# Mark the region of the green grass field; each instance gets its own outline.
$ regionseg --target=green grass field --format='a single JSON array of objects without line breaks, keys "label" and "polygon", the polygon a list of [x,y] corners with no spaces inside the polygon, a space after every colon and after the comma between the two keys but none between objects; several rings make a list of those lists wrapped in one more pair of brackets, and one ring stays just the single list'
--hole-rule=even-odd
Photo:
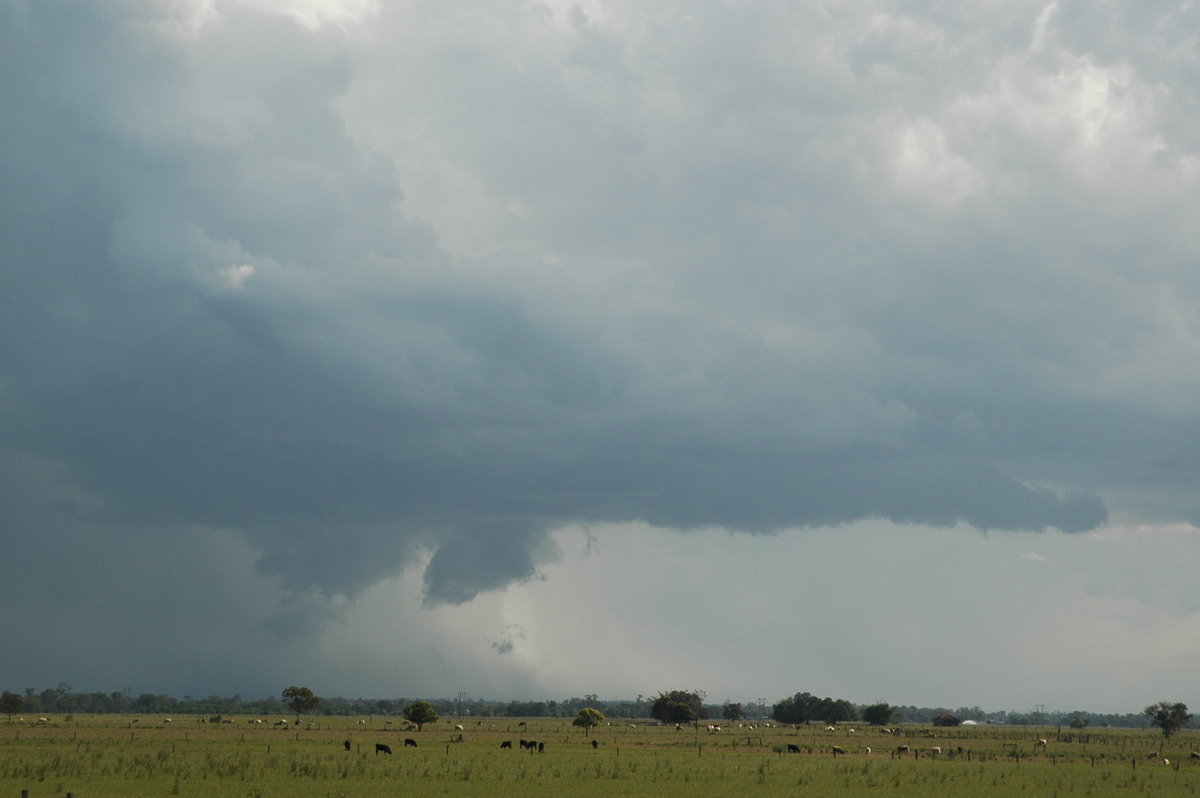
[{"label": "green grass field", "polygon": [[[1200,747],[1200,734],[1188,731],[1166,740],[1157,732],[1126,730],[1067,730],[1000,727],[937,729],[904,726],[896,737],[859,725],[830,732],[819,726],[796,728],[725,725],[721,732],[626,722],[599,727],[587,736],[567,720],[529,719],[524,726],[511,719],[464,720],[461,732],[448,720],[406,733],[378,718],[321,718],[300,728],[272,725],[281,718],[234,718],[232,723],[201,723],[189,718],[51,717],[44,723],[32,718],[0,724],[0,798],[72,795],[81,798],[131,796],[353,797],[402,795],[672,797],[700,798],[748,794],[767,797],[817,792],[842,796],[1061,796],[1196,795],[1200,784],[1200,762],[1188,756]],[[534,754],[517,746],[520,738],[542,741],[545,751]],[[390,745],[392,755],[374,753],[377,741]],[[419,742],[416,748],[403,746],[406,736]],[[904,756],[896,751],[901,744],[911,748]],[[847,752],[835,757],[833,745]],[[499,748],[508,739],[512,750]]]}]

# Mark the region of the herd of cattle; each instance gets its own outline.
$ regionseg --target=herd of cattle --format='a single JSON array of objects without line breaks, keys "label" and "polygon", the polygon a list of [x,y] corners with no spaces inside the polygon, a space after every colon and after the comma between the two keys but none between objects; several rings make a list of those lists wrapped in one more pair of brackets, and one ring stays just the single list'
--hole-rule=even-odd
[{"label": "herd of cattle", "polygon": [[[940,757],[943,753],[942,746],[933,746],[923,749],[915,749],[905,743],[888,750],[894,756],[920,755],[922,751],[929,757]],[[545,752],[545,743],[540,741],[520,739],[518,743],[520,747],[533,753]],[[1160,756],[1156,750],[1145,755],[1147,759],[1158,761],[1165,765],[1171,765],[1170,760]],[[834,757],[847,755],[849,751],[841,745],[831,745],[829,750]],[[390,745],[383,743],[375,743],[375,754],[393,754]],[[1048,751],[1049,746],[1048,739],[1040,738],[1034,742],[1034,750]],[[801,754],[803,749],[800,745],[788,743],[785,751],[790,754]],[[885,734],[900,736],[901,729],[882,728],[876,730]],[[418,744],[415,738],[404,738],[403,747],[417,748]],[[463,742],[463,725],[457,724],[453,728],[460,733],[451,740]],[[512,749],[512,740],[504,740],[499,745],[499,749]],[[716,725],[707,725],[708,733],[720,733],[722,729]],[[1192,760],[1200,760],[1200,751],[1191,751],[1188,756]],[[864,755],[869,756],[873,753],[871,747],[865,746],[859,750]],[[352,751],[351,741],[347,739],[342,742],[346,751]],[[262,719],[248,719],[248,723],[258,725],[265,724]],[[49,723],[48,717],[38,717],[36,725]],[[287,719],[273,723],[277,727],[288,727]],[[949,754],[964,754],[963,747],[950,750]],[[404,731],[418,730],[414,724],[404,726]],[[599,742],[593,738],[590,743],[594,750],[599,747]],[[838,732],[837,728],[831,725],[824,728],[828,732]],[[676,731],[685,731],[685,726],[676,723]],[[855,729],[845,729],[847,736],[854,735]],[[172,723],[170,718],[160,720],[164,725]],[[141,718],[133,718],[130,723],[137,724]],[[231,723],[231,719],[222,719],[222,723]],[[358,720],[357,725],[365,725],[365,721]],[[387,720],[386,725],[391,726],[393,721]],[[523,728],[527,725],[522,721],[519,726]],[[18,722],[24,722],[25,718],[17,718]],[[935,736],[930,732],[926,732],[926,736]],[[629,724],[631,728],[638,728],[633,724]]]}]

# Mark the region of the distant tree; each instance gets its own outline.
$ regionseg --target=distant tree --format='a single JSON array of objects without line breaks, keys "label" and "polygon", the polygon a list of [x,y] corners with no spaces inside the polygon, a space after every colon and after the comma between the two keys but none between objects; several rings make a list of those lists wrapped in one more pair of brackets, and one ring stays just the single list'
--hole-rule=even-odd
[{"label": "distant tree", "polygon": [[676,690],[667,692],[661,692],[652,702],[650,717],[664,723],[690,723],[707,716],[703,706],[704,693],[700,691],[690,691]]},{"label": "distant tree", "polygon": [[957,726],[961,724],[961,720],[956,716],[950,713],[946,713],[931,719],[931,723],[936,726]]},{"label": "distant tree", "polygon": [[822,719],[829,723],[835,723],[852,721],[857,719],[857,712],[852,704],[847,699],[838,699],[834,700],[826,698],[822,700]]},{"label": "distant tree", "polygon": [[24,700],[18,695],[9,691],[4,691],[0,696],[0,714],[6,714],[10,723],[13,716],[22,712],[24,708]]},{"label": "distant tree", "polygon": [[1086,729],[1090,724],[1090,719],[1082,712],[1074,712],[1069,719],[1069,726],[1074,729]]},{"label": "distant tree", "polygon": [[741,703],[726,702],[722,706],[722,718],[731,721],[738,721],[744,719],[746,714]]},{"label": "distant tree", "polygon": [[605,721],[604,715],[594,708],[586,707],[579,710],[577,717],[572,721],[572,725],[581,727],[585,729],[585,735],[589,734],[592,727],[600,725]]},{"label": "distant tree", "polygon": [[439,715],[430,703],[424,701],[414,701],[406,706],[404,710],[404,716],[408,721],[417,725],[419,731],[423,729],[423,725],[429,723],[433,723],[439,720]]},{"label": "distant tree", "polygon": [[1142,713],[1149,719],[1151,725],[1159,727],[1162,731],[1165,737],[1169,737],[1184,726],[1189,724],[1192,717],[1189,713],[1186,705],[1178,702],[1173,704],[1164,701],[1146,707]]},{"label": "distant tree", "polygon": [[797,724],[803,724],[816,719],[820,700],[807,691],[791,697],[785,698],[773,706],[772,718],[782,723]]},{"label": "distant tree", "polygon": [[296,714],[298,723],[301,715],[315,711],[321,702],[321,698],[315,696],[312,690],[306,687],[301,687],[293,685],[284,689],[281,694],[285,704],[290,710]]},{"label": "distant tree", "polygon": [[881,726],[889,724],[894,716],[897,710],[885,702],[881,702],[864,707],[862,713],[862,719],[866,722],[872,725]]},{"label": "distant tree", "polygon": [[833,723],[855,720],[858,715],[853,705],[845,699],[819,698],[808,692],[804,692],[783,700],[773,706],[772,717],[782,723],[801,724],[816,720]]}]

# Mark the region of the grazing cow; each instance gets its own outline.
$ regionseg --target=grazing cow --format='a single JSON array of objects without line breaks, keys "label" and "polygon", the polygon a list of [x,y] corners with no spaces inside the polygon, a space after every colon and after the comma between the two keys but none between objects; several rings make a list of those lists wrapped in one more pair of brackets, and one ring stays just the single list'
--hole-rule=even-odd
[{"label": "grazing cow", "polygon": [[1157,759],[1159,755],[1159,751],[1151,751],[1146,756],[1147,759]]},{"label": "grazing cow", "polygon": [[941,755],[942,751],[941,746],[935,746],[930,749],[931,753],[934,757]]},{"label": "grazing cow", "polygon": [[512,749],[512,743],[510,739],[505,741],[501,742],[499,747],[502,749]]},{"label": "grazing cow", "polygon": [[897,753],[902,754],[906,754],[910,752],[910,747],[907,745],[902,745],[897,747]]},{"label": "grazing cow", "polygon": [[538,742],[537,745],[537,751],[540,753],[544,751],[544,743],[542,742]]},{"label": "grazing cow", "polygon": [[454,728],[458,731],[464,731],[464,728],[462,724],[456,724]]},{"label": "grazing cow", "polygon": [[800,750],[799,746],[795,744],[787,744],[787,753],[794,753],[799,754]]},{"label": "grazing cow", "polygon": [[683,731],[683,726],[680,724],[676,724],[675,729],[676,727],[676,731]]},{"label": "grazing cow", "polygon": [[832,725],[826,725],[825,730],[829,732],[835,732],[837,728]]},{"label": "grazing cow", "polygon": [[865,755],[870,756],[872,752],[871,748],[868,745],[864,750]]},{"label": "grazing cow", "polygon": [[414,747],[414,748],[418,747],[416,740],[411,738],[405,738],[404,743],[404,747]]},{"label": "grazing cow", "polygon": [[1163,758],[1162,763],[1165,767],[1170,765],[1170,760],[1166,758]]},{"label": "grazing cow", "polygon": [[593,739],[591,742],[592,746],[594,750],[597,749],[599,744],[597,740]]},{"label": "grazing cow", "polygon": [[529,747],[529,741],[528,741],[524,739],[519,739],[519,744],[522,749],[525,749]]},{"label": "grazing cow", "polygon": [[1193,759],[1200,760],[1200,752],[1194,751],[1193,750],[1190,754],[1190,758]]},{"label": "grazing cow", "polygon": [[841,747],[836,745],[832,747],[832,752],[835,757],[840,754],[843,755],[847,752]]},{"label": "grazing cow", "polygon": [[378,756],[379,753],[385,753],[391,756],[392,751],[389,745],[380,743],[375,744],[375,752]]},{"label": "grazing cow", "polygon": [[346,751],[350,751],[351,749],[351,743],[349,740],[345,740],[344,743],[344,747]]},{"label": "grazing cow", "polygon": [[1048,747],[1048,742],[1046,738],[1041,738],[1036,741],[1035,745],[1035,749],[1039,747],[1044,749]]}]

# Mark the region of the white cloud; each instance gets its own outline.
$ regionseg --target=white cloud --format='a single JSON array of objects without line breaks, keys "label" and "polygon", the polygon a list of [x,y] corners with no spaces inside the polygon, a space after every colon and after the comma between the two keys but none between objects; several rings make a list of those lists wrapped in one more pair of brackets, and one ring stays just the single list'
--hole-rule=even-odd
[{"label": "white cloud", "polygon": [[220,270],[220,275],[225,284],[230,288],[235,290],[242,289],[246,283],[255,273],[255,269],[252,265],[246,264],[240,264],[238,265],[231,265]]}]

